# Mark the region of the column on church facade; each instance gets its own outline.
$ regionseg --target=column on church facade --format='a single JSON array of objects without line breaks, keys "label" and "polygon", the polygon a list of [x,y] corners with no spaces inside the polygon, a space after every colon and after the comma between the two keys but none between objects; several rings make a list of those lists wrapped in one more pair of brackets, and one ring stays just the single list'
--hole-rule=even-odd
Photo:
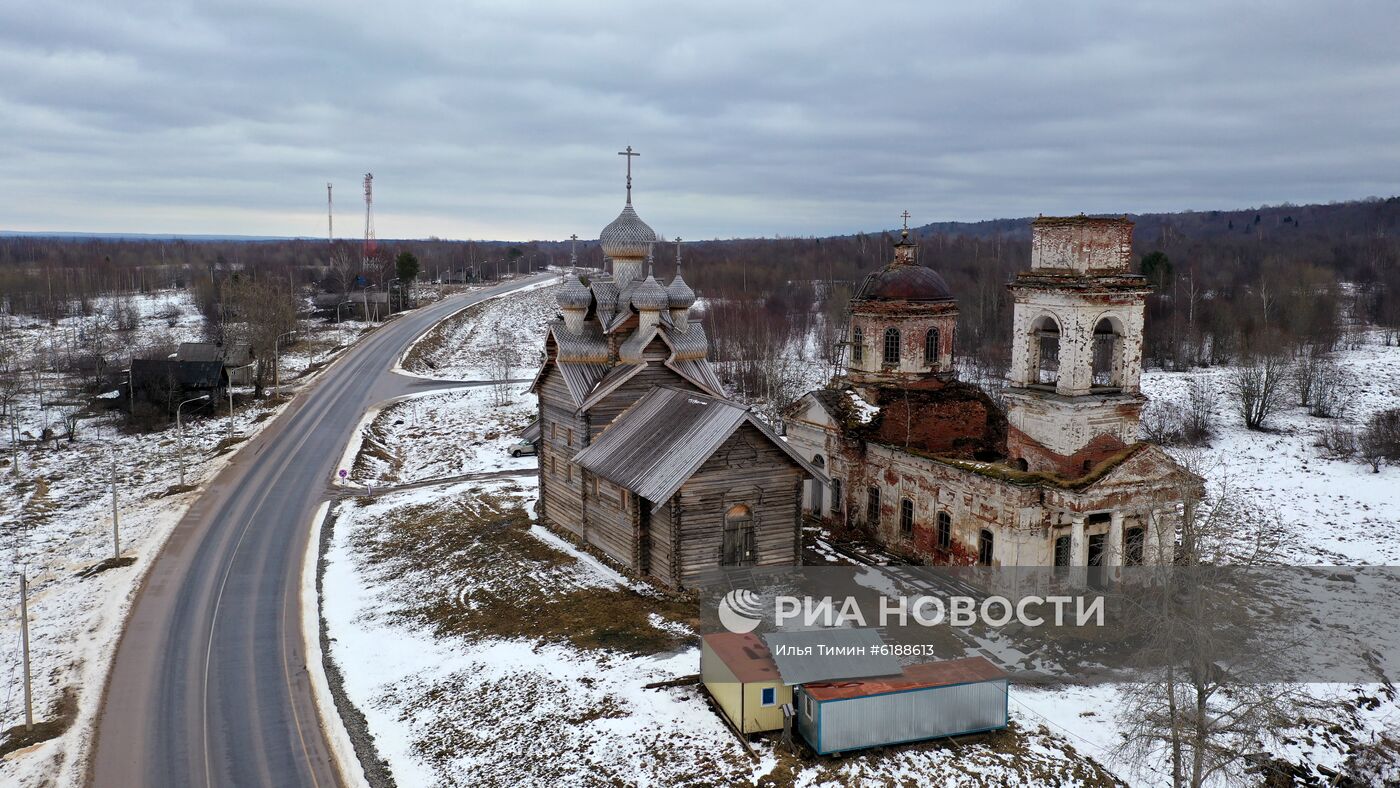
[{"label": "column on church facade", "polygon": [[1124,517],[1121,512],[1115,511],[1110,514],[1110,526],[1107,539],[1108,541],[1107,552],[1104,558],[1104,564],[1108,566],[1122,566],[1124,562]]},{"label": "column on church facade", "polygon": [[1072,566],[1081,567],[1087,566],[1088,562],[1087,551],[1087,540],[1085,532],[1085,523],[1086,519],[1083,514],[1074,514],[1072,520],[1071,545],[1071,558],[1070,562]]},{"label": "column on church facade", "polygon": [[1155,514],[1149,514],[1145,524],[1144,565],[1156,565],[1162,563],[1161,553],[1161,538],[1158,530],[1161,526],[1160,519]]}]

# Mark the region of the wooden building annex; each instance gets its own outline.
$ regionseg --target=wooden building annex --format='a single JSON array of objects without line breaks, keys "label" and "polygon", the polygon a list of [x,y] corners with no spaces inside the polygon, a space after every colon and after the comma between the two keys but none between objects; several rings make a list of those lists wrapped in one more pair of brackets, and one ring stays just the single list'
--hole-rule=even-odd
[{"label": "wooden building annex", "polygon": [[641,268],[660,240],[632,207],[629,171],[627,201],[621,215],[601,232],[600,242],[613,270],[593,276],[586,285],[575,272],[568,275],[557,297],[562,316],[548,324],[544,362],[531,387],[539,399],[539,417],[526,436],[539,442],[540,520],[630,570],[675,588],[692,587],[723,566],[797,565],[801,555],[801,489],[806,478],[826,479],[741,404],[727,400],[709,362],[705,327],[689,315],[697,298],[679,272],[667,287]]}]

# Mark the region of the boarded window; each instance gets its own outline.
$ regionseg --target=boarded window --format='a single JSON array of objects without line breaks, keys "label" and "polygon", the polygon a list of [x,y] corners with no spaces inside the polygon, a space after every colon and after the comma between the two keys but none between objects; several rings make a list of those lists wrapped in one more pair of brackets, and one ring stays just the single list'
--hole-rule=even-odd
[{"label": "boarded window", "polygon": [[905,498],[900,501],[900,534],[906,538],[912,536],[914,528],[914,510],[912,500]]},{"label": "boarded window", "polygon": [[939,511],[937,517],[937,541],[938,547],[945,550],[951,548],[951,518],[948,512],[944,511]]},{"label": "boarded window", "polygon": [[859,327],[854,327],[852,334],[851,346],[852,360],[858,363],[863,362],[863,330]]},{"label": "boarded window", "polygon": [[881,507],[880,496],[880,491],[878,486],[869,486],[867,495],[866,521],[868,525],[874,526],[878,526],[880,522],[880,511]]},{"label": "boarded window", "polygon": [[891,327],[886,329],[884,333],[883,363],[887,365],[896,365],[900,363],[900,334],[899,329]]},{"label": "boarded window", "polygon": [[939,332],[937,328],[931,328],[926,332],[924,352],[924,360],[926,365],[935,366],[938,362]]},{"label": "boarded window", "polygon": [[838,513],[844,509],[844,503],[842,481],[838,478],[832,478],[832,510]]},{"label": "boarded window", "polygon": [[985,566],[991,566],[993,561],[994,547],[993,534],[988,530],[984,529],[980,531],[978,547],[978,564]]},{"label": "boarded window", "polygon": [[724,520],[724,529],[721,552],[721,564],[725,566],[747,566],[753,563],[755,555],[753,520],[751,510],[746,505],[735,505],[726,512]]}]

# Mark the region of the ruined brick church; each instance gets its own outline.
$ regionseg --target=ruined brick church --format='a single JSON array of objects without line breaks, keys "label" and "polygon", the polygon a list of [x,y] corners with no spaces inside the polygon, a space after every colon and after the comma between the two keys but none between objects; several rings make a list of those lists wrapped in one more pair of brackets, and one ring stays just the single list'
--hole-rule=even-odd
[{"label": "ruined brick church", "polygon": [[1139,389],[1147,280],[1129,270],[1133,225],[1127,218],[1038,218],[1032,225],[1031,267],[1009,284],[1014,300],[1011,363],[1003,410],[984,391],[956,379],[954,353],[958,304],[941,275],[917,260],[917,247],[904,230],[890,264],[864,277],[849,305],[844,374],[801,398],[785,412],[788,443],[829,478],[807,482],[803,507],[812,514],[856,527],[895,553],[923,563],[999,566],[1118,566],[1170,561],[1175,540],[1174,519],[1185,489],[1199,482],[1160,448],[1137,439],[1144,398]]}]

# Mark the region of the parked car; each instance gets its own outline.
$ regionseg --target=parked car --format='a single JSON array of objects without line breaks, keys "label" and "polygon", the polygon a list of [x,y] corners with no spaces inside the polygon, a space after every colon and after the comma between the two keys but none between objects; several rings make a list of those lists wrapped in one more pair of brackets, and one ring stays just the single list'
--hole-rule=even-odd
[{"label": "parked car", "polygon": [[509,448],[509,453],[512,457],[529,456],[536,455],[537,451],[536,445],[532,442],[523,440],[513,445]]}]

